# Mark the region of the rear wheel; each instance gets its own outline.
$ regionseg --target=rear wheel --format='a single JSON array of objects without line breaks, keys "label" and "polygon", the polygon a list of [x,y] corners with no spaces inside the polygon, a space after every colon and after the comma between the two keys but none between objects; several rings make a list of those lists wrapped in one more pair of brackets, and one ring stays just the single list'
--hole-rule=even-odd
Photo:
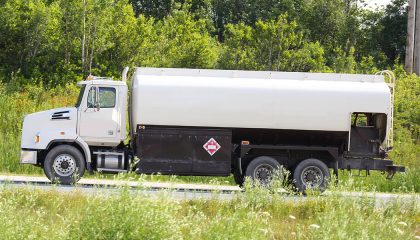
[{"label": "rear wheel", "polygon": [[51,182],[58,183],[68,185],[76,182],[83,176],[85,169],[85,161],[83,156],[80,151],[76,148],[72,146],[68,145],[60,145],[50,150],[45,159],[44,164],[44,171],[46,175]]},{"label": "rear wheel", "polygon": [[307,190],[316,190],[323,191],[327,188],[330,178],[330,173],[327,165],[323,162],[317,159],[306,159],[298,164],[298,165],[294,171],[293,178],[295,185],[299,191],[305,192]]},{"label": "rear wheel", "polygon": [[261,186],[269,186],[272,179],[273,179],[275,170],[279,170],[281,166],[278,161],[277,162],[274,158],[265,156],[261,156],[254,159],[250,162],[247,168],[246,172],[246,176],[251,178],[254,182],[258,182]]}]

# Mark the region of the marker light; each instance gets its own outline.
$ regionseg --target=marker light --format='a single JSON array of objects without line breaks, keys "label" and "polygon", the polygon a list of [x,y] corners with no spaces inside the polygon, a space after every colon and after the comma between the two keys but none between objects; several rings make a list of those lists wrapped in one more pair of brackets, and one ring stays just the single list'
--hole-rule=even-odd
[{"label": "marker light", "polygon": [[36,143],[40,142],[40,137],[41,136],[37,135],[35,137],[35,143]]},{"label": "marker light", "polygon": [[94,78],[94,76],[93,75],[89,75],[86,80],[93,80]]},{"label": "marker light", "polygon": [[248,141],[242,141],[241,144],[244,145],[249,145],[251,143]]}]

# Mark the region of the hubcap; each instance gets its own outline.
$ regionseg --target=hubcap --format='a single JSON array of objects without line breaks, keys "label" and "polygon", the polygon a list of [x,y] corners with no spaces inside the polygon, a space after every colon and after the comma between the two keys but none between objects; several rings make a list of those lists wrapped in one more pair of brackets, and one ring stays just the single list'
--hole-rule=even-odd
[{"label": "hubcap", "polygon": [[254,179],[256,179],[261,185],[266,186],[271,182],[273,170],[273,167],[269,165],[265,164],[264,164],[257,167],[254,172]]},{"label": "hubcap", "polygon": [[321,187],[322,184],[324,179],[324,176],[320,168],[319,168],[315,166],[308,166],[310,167],[306,167],[302,172],[301,177],[302,182],[306,187],[306,189],[316,189],[320,187]]},{"label": "hubcap", "polygon": [[76,167],[76,163],[73,157],[74,156],[72,156],[68,154],[59,154],[54,160],[53,164],[53,168],[56,173],[61,176],[68,176],[72,175],[75,171]]}]

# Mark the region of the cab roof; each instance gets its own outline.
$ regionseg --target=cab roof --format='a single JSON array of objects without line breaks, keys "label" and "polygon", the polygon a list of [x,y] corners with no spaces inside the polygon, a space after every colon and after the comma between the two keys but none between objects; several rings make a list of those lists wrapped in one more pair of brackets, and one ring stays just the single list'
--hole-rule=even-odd
[{"label": "cab roof", "polygon": [[115,81],[111,79],[102,79],[98,80],[88,80],[80,81],[76,84],[80,86],[83,85],[99,85],[120,86],[125,86],[126,84],[125,82],[121,81]]}]

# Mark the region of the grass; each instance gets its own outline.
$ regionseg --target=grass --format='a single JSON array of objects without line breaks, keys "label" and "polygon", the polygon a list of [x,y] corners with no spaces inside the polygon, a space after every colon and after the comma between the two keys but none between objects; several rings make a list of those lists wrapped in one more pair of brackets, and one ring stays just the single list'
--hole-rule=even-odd
[{"label": "grass", "polygon": [[7,239],[397,239],[413,239],[420,234],[420,211],[414,199],[403,202],[398,200],[382,205],[376,204],[374,199],[366,197],[356,198],[342,197],[334,191],[330,197],[314,196],[296,201],[285,200],[282,195],[272,194],[266,189],[252,188],[248,186],[245,195],[237,195],[231,200],[219,200],[216,195],[210,200],[176,200],[163,193],[154,198],[148,198],[140,192],[133,193],[123,188],[116,194],[109,195],[103,194],[87,195],[77,192],[66,194],[55,191],[44,191],[21,188],[15,189],[4,188],[0,190],[0,239]]},{"label": "grass", "polygon": [[9,92],[8,87],[0,84],[0,172],[7,172],[31,174],[43,174],[41,169],[30,166],[19,164],[18,157],[20,150],[20,142],[22,123],[23,117],[27,114],[53,108],[74,105],[78,90],[76,86],[70,86],[46,90],[41,86],[28,86],[24,89],[26,90]]}]

